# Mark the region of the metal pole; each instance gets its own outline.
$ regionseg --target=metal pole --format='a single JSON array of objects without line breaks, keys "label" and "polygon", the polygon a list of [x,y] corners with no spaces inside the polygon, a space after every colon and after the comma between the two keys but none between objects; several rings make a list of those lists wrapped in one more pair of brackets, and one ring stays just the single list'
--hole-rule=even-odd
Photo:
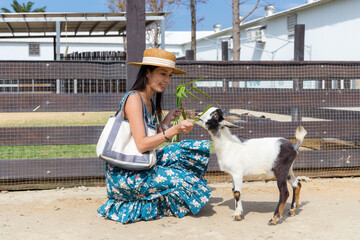
[{"label": "metal pole", "polygon": [[221,42],[222,54],[222,61],[228,61],[228,43],[227,41],[223,41]]},{"label": "metal pole", "polygon": [[58,20],[56,23],[56,60],[60,60],[60,23]]},{"label": "metal pole", "polygon": [[74,89],[74,94],[77,94],[78,92],[77,79],[74,79],[74,87],[73,85]]},{"label": "metal pole", "polygon": [[56,44],[57,40],[56,42],[56,37],[57,36],[53,37],[53,59],[55,62],[56,58]]},{"label": "metal pole", "polygon": [[186,53],[185,60],[192,60],[193,61],[195,57],[194,50],[186,50]]},{"label": "metal pole", "polygon": [[165,19],[163,20],[161,20],[161,49],[165,50]]},{"label": "metal pole", "polygon": [[[296,25],[295,25],[294,46],[294,61],[304,61],[304,49],[305,43],[304,45],[305,33],[305,25],[303,24],[298,24]],[[297,108],[293,108],[292,107],[291,112],[292,121],[301,121],[302,119],[301,109]],[[303,81],[299,79],[293,79],[293,89],[296,91],[301,91],[303,88]]]},{"label": "metal pole", "polygon": [[61,84],[59,79],[57,79],[56,82],[56,94],[60,94],[61,88],[60,84]]},{"label": "metal pole", "polygon": [[304,48],[305,26],[304,24],[299,24],[295,25],[294,46],[294,61],[304,61]]}]

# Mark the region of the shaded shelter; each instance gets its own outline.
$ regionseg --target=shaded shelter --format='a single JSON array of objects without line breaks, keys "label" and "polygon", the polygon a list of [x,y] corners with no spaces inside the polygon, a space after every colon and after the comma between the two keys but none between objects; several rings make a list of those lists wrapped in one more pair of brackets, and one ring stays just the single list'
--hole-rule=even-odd
[{"label": "shaded shelter", "polygon": [[[0,22],[0,38],[37,38],[46,37],[54,39],[54,60],[60,60],[60,37],[115,37],[117,36],[122,37],[129,33],[132,29],[126,30],[126,13],[1,13]],[[157,21],[162,21],[161,27],[161,31],[164,36],[165,31],[163,22],[164,23],[167,13],[145,13],[145,27],[146,27]],[[161,42],[163,48],[165,43],[164,41]],[[162,35],[162,40],[165,38]]]}]

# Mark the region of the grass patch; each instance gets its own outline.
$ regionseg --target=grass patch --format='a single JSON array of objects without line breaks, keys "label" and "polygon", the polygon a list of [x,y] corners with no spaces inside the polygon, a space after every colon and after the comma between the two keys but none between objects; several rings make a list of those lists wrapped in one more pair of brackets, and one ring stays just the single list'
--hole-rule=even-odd
[{"label": "grass patch", "polygon": [[52,127],[61,126],[104,126],[109,118],[111,116],[115,114],[115,112],[29,112],[24,113],[2,113],[0,121],[0,127],[47,127],[54,126]]},{"label": "grass patch", "polygon": [[92,144],[87,145],[50,145],[28,146],[0,146],[0,155],[3,160],[20,159],[41,159],[64,158],[89,158],[96,157],[96,145]]},{"label": "grass patch", "polygon": [[[1,160],[24,159],[43,159],[66,158],[96,158],[96,144],[89,144],[87,145],[51,145],[29,146],[0,146],[0,152]],[[160,148],[166,146],[172,143],[166,142],[157,147]],[[210,153],[214,153],[214,147],[211,141],[210,149]]]},{"label": "grass patch", "polygon": [[[114,115],[116,111],[108,111],[104,112],[27,112],[1,113],[0,123],[0,127],[46,127],[69,126],[104,126],[108,120],[110,116]],[[23,159],[42,159],[65,158],[91,158],[96,157],[96,144],[89,144],[87,145],[63,145],[17,146],[0,146],[0,160]],[[166,142],[159,146],[158,149],[172,143]],[[212,143],[210,152],[214,152]],[[164,115],[166,115],[168,111],[164,111]]]},{"label": "grass patch", "polygon": [[[103,112],[27,112],[5,113],[1,113],[0,123],[0,127],[46,127],[69,126],[105,126],[106,122],[108,121],[109,117],[114,115],[117,111],[107,111]],[[163,111],[164,117],[169,111]]]}]

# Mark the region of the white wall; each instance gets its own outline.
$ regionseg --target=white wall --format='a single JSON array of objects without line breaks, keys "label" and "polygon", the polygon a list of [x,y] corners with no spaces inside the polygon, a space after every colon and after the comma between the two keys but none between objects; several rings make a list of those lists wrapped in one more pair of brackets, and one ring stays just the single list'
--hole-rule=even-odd
[{"label": "white wall", "polygon": [[[54,47],[53,43],[48,40],[44,39],[11,39],[7,40],[2,39],[0,43],[0,60],[54,60]],[[85,38],[78,40],[74,39],[66,43],[64,38],[60,46],[60,52],[64,54],[68,45],[68,53],[77,52],[109,51],[123,51],[122,43],[114,43],[112,42],[106,43],[86,42]],[[29,43],[40,43],[40,56],[29,56]]]},{"label": "white wall", "polygon": [[[310,8],[304,9],[297,13],[297,24],[305,24],[305,51],[304,56],[305,60],[310,60],[319,61],[323,60],[332,61],[360,61],[360,44],[358,44],[360,37],[360,5],[360,0],[335,0]],[[268,20],[267,18],[254,22],[258,25],[266,26],[264,33],[266,37],[266,43],[258,43],[248,40],[245,29],[249,27],[254,27],[255,25],[244,24],[241,31],[241,60],[248,61],[270,60],[285,61],[294,59],[294,38],[287,35],[287,14]],[[53,44],[51,38],[38,40],[34,39],[0,39],[0,60],[53,60]],[[62,38],[61,53],[65,52],[67,40],[69,47],[68,53],[74,52],[103,51],[123,51],[122,42],[122,38],[90,38],[68,39]],[[221,61],[221,40],[228,38],[232,34],[232,30],[228,29],[218,33],[210,32],[199,32],[199,39],[197,45],[197,60],[208,60]],[[185,56],[186,50],[190,48],[190,32],[166,32],[166,44],[165,49],[176,54],[179,57]],[[40,56],[37,57],[28,55],[28,42],[36,42],[40,42]],[[229,52],[229,59],[232,59],[231,49]]]},{"label": "white wall", "polygon": [[[18,38],[13,39],[9,38],[10,39],[0,39],[0,60],[53,60],[53,38],[40,38],[22,39]],[[120,37],[113,37],[69,38],[61,37],[61,53],[65,53],[66,46],[69,46],[68,53],[75,52],[111,51],[123,51],[123,39]],[[165,49],[176,54],[177,57],[181,57],[185,56],[186,50],[191,48],[189,46],[185,46],[187,42],[191,39],[191,32],[175,31],[170,31],[165,33]],[[40,43],[40,57],[30,57],[28,53],[29,52],[28,45],[31,42]],[[197,33],[197,37],[200,38],[213,33],[213,31],[201,31]],[[152,47],[148,43],[147,48]]]},{"label": "white wall", "polygon": [[46,43],[40,44],[40,56],[29,56],[29,47],[28,43],[18,42],[9,42],[5,43],[0,43],[0,60],[44,60],[53,59],[53,45],[49,43]]},{"label": "white wall", "polygon": [[345,61],[360,60],[360,45],[358,44],[360,36],[360,0],[343,0],[341,1],[334,1],[324,5],[316,11],[316,9],[310,9],[298,16],[298,22],[305,24],[305,44],[311,45],[312,56],[312,60],[324,60]]},{"label": "white wall", "polygon": [[[303,10],[297,13],[297,24],[305,24],[305,46],[304,59],[318,61],[324,60],[331,61],[360,61],[360,45],[358,43],[360,36],[360,10],[360,0],[339,0],[337,1],[332,1],[316,7]],[[241,32],[241,60],[277,60],[281,61],[294,59],[294,37],[287,37],[287,17],[286,15],[258,24],[267,26],[264,32],[266,36],[266,43],[260,44],[253,41],[246,41],[246,33],[243,28]]]}]

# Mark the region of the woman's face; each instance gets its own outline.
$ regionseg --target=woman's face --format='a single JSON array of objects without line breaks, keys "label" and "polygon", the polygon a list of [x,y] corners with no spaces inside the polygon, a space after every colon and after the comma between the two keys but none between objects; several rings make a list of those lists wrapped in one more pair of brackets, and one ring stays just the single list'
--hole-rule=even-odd
[{"label": "woman's face", "polygon": [[157,67],[151,72],[148,70],[146,75],[148,79],[147,85],[154,91],[157,92],[164,92],[164,91],[166,87],[170,82],[173,73],[173,69],[172,68],[162,67]]}]

